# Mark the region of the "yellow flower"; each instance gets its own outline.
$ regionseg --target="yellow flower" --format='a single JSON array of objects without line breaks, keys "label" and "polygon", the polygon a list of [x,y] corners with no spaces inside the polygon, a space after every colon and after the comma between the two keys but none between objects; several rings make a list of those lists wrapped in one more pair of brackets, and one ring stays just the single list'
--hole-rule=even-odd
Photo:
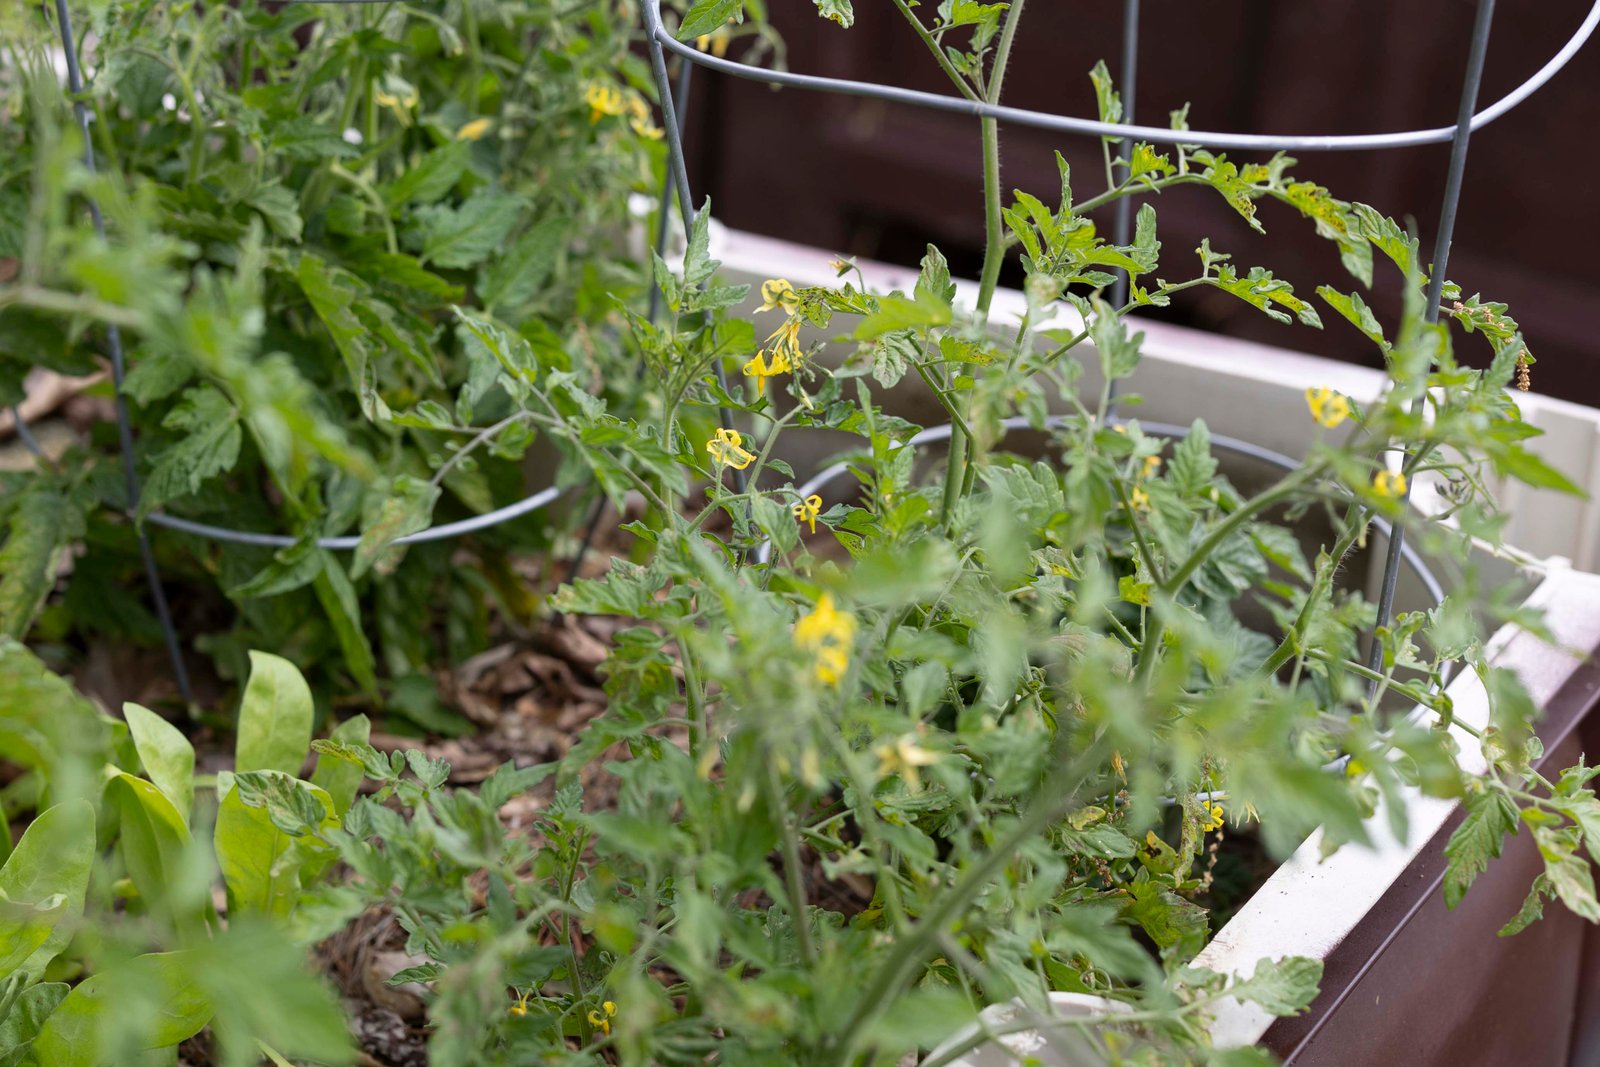
[{"label": "yellow flower", "polygon": [[528,1012],[527,1005],[527,1001],[533,990],[531,986],[527,993],[519,993],[517,1003],[507,1008],[508,1014],[516,1016],[526,1016]]},{"label": "yellow flower", "polygon": [[766,359],[767,351],[763,349],[743,366],[743,374],[756,378],[758,395],[763,392],[766,378],[793,371],[792,366],[787,355],[775,350],[772,353],[770,363]]},{"label": "yellow flower", "polygon": [[373,101],[378,106],[387,108],[392,111],[402,126],[410,126],[412,121],[411,112],[418,105],[420,98],[416,89],[403,81],[385,78],[385,84],[393,87],[395,91],[391,92],[384,89],[378,89],[374,92]]},{"label": "yellow flower", "polygon": [[815,678],[826,685],[838,685],[848,668],[850,647],[856,631],[856,619],[849,613],[836,610],[831,593],[824,593],[819,599],[814,610],[798,619],[792,637],[798,648],[813,654]]},{"label": "yellow flower", "polygon": [[611,1001],[606,1001],[602,1003],[603,1016],[600,1011],[590,1010],[587,1014],[588,1022],[604,1035],[610,1035],[611,1025],[610,1019],[616,1015],[617,1005]]},{"label": "yellow flower", "polygon": [[1223,808],[1220,804],[1205,800],[1201,805],[1203,817],[1200,826],[1203,832],[1211,832],[1221,828],[1225,820],[1225,813]]},{"label": "yellow flower", "polygon": [[821,511],[822,500],[819,495],[814,494],[809,496],[800,504],[794,506],[792,510],[797,520],[808,523],[810,532],[814,534],[817,519]]},{"label": "yellow flower", "polygon": [[1149,506],[1149,498],[1147,492],[1141,487],[1136,486],[1131,490],[1130,497],[1130,502],[1134,510],[1146,510]]},{"label": "yellow flower", "polygon": [[627,111],[629,118],[629,124],[635,133],[650,140],[658,140],[662,138],[664,132],[651,121],[651,113],[648,107],[641,98],[634,96],[627,101]]},{"label": "yellow flower", "polygon": [[1120,750],[1114,750],[1111,756],[1111,767],[1121,781],[1126,782],[1126,767],[1125,760]]},{"label": "yellow flower", "polygon": [[1142,476],[1147,478],[1156,476],[1162,461],[1161,457],[1153,455],[1144,458]]},{"label": "yellow flower", "polygon": [[725,56],[732,38],[724,29],[719,29],[710,34],[701,35],[696,38],[696,47],[700,52],[705,52],[709,49],[712,55],[720,59]]},{"label": "yellow flower", "polygon": [[766,338],[766,344],[771,346],[775,357],[782,357],[791,369],[802,360],[798,335],[802,324],[799,318],[792,317]]},{"label": "yellow flower", "polygon": [[932,765],[938,761],[937,754],[921,748],[915,735],[907,734],[893,741],[880,744],[873,751],[879,758],[878,775],[880,779],[896,774],[904,781],[909,791],[914,793],[920,790],[920,767]]},{"label": "yellow flower", "polygon": [[1306,389],[1305,394],[1310,412],[1315,421],[1326,428],[1335,428],[1348,418],[1351,413],[1349,402],[1344,396],[1325,387]]},{"label": "yellow flower", "polygon": [[757,313],[779,308],[791,313],[799,306],[799,298],[788,279],[770,279],[761,284],[762,305],[757,309]]},{"label": "yellow flower", "polygon": [[1407,482],[1403,473],[1381,470],[1374,475],[1373,488],[1376,494],[1383,497],[1396,498],[1404,495],[1407,487]]},{"label": "yellow flower", "polygon": [[486,117],[481,117],[467,123],[458,129],[455,136],[457,140],[472,141],[479,141],[490,128],[491,120]]},{"label": "yellow flower", "polygon": [[605,116],[620,116],[627,113],[627,104],[621,91],[614,87],[597,83],[591,83],[586,87],[584,99],[591,109],[591,123],[597,123]]},{"label": "yellow flower", "polygon": [[720,466],[729,466],[743,471],[755,458],[754,454],[742,448],[742,436],[738,431],[724,428],[718,428],[713,439],[707,441],[706,450]]}]

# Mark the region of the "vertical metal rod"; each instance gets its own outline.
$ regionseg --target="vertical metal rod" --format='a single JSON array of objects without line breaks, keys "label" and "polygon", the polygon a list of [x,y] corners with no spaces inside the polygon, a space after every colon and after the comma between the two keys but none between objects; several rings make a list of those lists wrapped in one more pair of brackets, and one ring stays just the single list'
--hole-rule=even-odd
[{"label": "vertical metal rod", "polygon": [[48,462],[40,444],[23,418],[19,405],[12,405],[11,410],[15,430],[19,439],[28,452],[39,459]]},{"label": "vertical metal rod", "polygon": [[[1462,188],[1473,115],[1481,83],[1495,0],[1479,0],[1458,109],[1439,224],[1434,244],[1431,270],[1426,299],[1425,316],[1429,324],[1438,323],[1440,303]],[[1377,629],[1387,625],[1391,615],[1404,538],[1404,527],[1398,520],[1393,526],[1387,551],[1369,657],[1369,670],[1381,671],[1383,652]],[[1412,484],[1408,481],[1401,495],[1401,508],[1408,507]]]},{"label": "vertical metal rod", "polygon": [[[186,706],[194,703],[188,673],[183,660],[179,641],[148,537],[135,518],[140,498],[140,485],[137,473],[128,404],[123,388],[125,373],[124,354],[118,326],[107,325],[107,339],[113,374],[115,406],[128,512],[135,525],[135,531],[155,611],[162,629],[177,686]],[[55,0],[55,9],[66,61],[69,87],[74,97],[74,110],[84,140],[83,153],[85,167],[92,175],[97,170],[88,110],[82,99],[84,87],[69,11],[65,0]],[[106,238],[106,227],[98,204],[92,196],[86,198],[94,229],[101,239]],[[197,114],[192,121],[201,121]]]},{"label": "vertical metal rod", "polygon": [[[1135,122],[1140,5],[1140,0],[1125,0],[1122,48],[1119,72],[1124,122],[1131,124]],[[1125,247],[1131,240],[1133,215],[1131,198],[1124,196],[1116,201],[1113,225],[1113,243]],[[1130,280],[1127,271],[1117,270],[1112,291],[1112,306],[1120,307],[1127,302]],[[1114,175],[1119,183],[1127,180],[1130,167],[1123,165],[1114,168]],[[1131,141],[1125,138],[1123,147],[1131,159]]]},{"label": "vertical metal rod", "polygon": [[[1118,74],[1121,85],[1124,123],[1135,123],[1140,6],[1140,0],[1124,0],[1124,15],[1121,58]],[[1113,243],[1119,246],[1129,245],[1132,234],[1132,200],[1124,195],[1116,201],[1113,219]],[[1122,308],[1127,302],[1132,278],[1126,270],[1117,269],[1113,281],[1111,303],[1114,308]],[[1107,396],[1110,403],[1108,417],[1116,418],[1118,382],[1114,380],[1107,384]],[[1113,168],[1113,176],[1119,183],[1125,181],[1131,169],[1127,164]],[[1131,162],[1131,140],[1126,138],[1122,141],[1125,154]]]},{"label": "vertical metal rod", "polygon": [[[660,99],[668,145],[668,180],[675,188],[686,231],[692,229],[696,218],[687,174],[683,144],[683,126],[674,99],[661,42],[651,33],[648,44],[652,70]],[[725,392],[728,386],[720,355],[713,362],[713,370],[719,387]],[[743,469],[733,468],[733,476],[737,492],[744,493],[748,483]],[[723,426],[733,428],[733,414],[726,405],[719,404],[719,417]]]},{"label": "vertical metal rod", "polygon": [[[669,166],[664,173],[663,185],[658,208],[658,224],[654,249],[658,256],[665,257],[670,226],[670,214],[674,184],[672,168]],[[685,126],[694,64],[682,61],[675,93],[675,102],[678,115],[677,126],[681,140]],[[659,316],[662,293],[659,287],[652,284],[649,296],[648,320],[653,324]]]},{"label": "vertical metal rod", "polygon": [[[663,185],[658,205],[658,221],[654,249],[656,256],[665,257],[670,226],[670,215],[674,184],[670,165],[664,176]],[[603,493],[594,505],[578,548],[571,561],[567,577],[568,584],[574,580],[597,534],[600,521],[604,513],[606,501]],[[694,65],[684,61],[681,65],[675,94],[678,107],[677,127],[681,138],[686,118]],[[647,317],[653,325],[660,315],[662,294],[660,288],[652,283],[650,287]]]}]

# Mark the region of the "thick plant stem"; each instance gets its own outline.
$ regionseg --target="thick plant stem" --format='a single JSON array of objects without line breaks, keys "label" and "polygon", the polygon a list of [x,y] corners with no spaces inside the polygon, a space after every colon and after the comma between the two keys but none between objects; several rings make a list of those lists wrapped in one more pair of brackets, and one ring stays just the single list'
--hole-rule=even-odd
[{"label": "thick plant stem", "polygon": [[[993,299],[1005,253],[1001,204],[998,125],[995,119],[981,119],[985,209],[986,247],[975,311],[981,317],[986,317]],[[943,522],[949,522],[964,485],[971,444],[962,420],[955,420],[949,444],[942,515]],[[1001,73],[997,67],[993,84],[997,89]]]}]

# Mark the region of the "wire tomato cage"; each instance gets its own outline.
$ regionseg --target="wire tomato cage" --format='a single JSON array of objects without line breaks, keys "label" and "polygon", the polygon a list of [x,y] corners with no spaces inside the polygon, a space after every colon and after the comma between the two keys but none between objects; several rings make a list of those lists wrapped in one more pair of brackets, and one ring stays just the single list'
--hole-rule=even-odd
[{"label": "wire tomato cage", "polygon": [[[1600,26],[1600,0],[1596,0],[1568,41],[1532,76],[1486,108],[1476,110],[1495,0],[1478,0],[1455,124],[1442,127],[1356,135],[1285,135],[1163,128],[1135,123],[1141,0],[1124,0],[1119,77],[1126,121],[1115,123],[1024,109],[868,82],[764,69],[703,53],[676,40],[663,23],[660,0],[640,0],[650,63],[663,114],[668,151],[655,242],[658,253],[665,250],[671,201],[675,199],[686,230],[695,218],[683,144],[683,116],[694,67],[775,86],[853,96],[959,114],[1066,134],[1249,151],[1356,151],[1451,143],[1442,207],[1434,248],[1426,314],[1436,322],[1471,134],[1520,106],[1566,66]],[[160,623],[178,690],[187,704],[193,702],[188,674],[145,524],[227,543],[284,548],[303,540],[286,534],[233,529],[154,511],[135,529],[153,607]],[[130,518],[136,511],[141,491],[124,382],[126,361],[119,328],[108,323],[105,342],[112,369],[119,448]],[[400,546],[459,537],[535,513],[563,495],[563,489],[550,486],[509,505],[465,519],[431,526],[393,541]],[[81,66],[67,0],[42,0],[47,14],[53,9],[65,55],[67,87],[74,98],[75,117],[84,138],[83,165],[92,173],[97,169]],[[1413,568],[1436,599],[1443,591],[1420,557],[1404,543],[1404,529],[1396,524],[1390,534],[1380,592],[1378,625],[1388,620],[1402,560]],[[1114,241],[1127,244],[1131,225],[1131,201],[1121,197],[1114,219]],[[1261,459],[1263,450],[1242,441],[1214,436],[1217,447]],[[349,551],[360,542],[356,535],[315,538],[318,548]],[[17,406],[13,408],[14,421],[25,448],[40,451]],[[99,207],[91,196],[86,203],[96,233],[104,239],[107,230]],[[291,3],[340,5],[384,3],[388,0],[286,0]],[[668,52],[683,61],[675,88],[667,72]],[[948,435],[948,428],[933,427],[912,440],[932,442]],[[660,312],[660,292],[651,290],[650,317]],[[592,516],[580,558],[597,524],[599,510]],[[832,467],[812,481],[840,476]],[[1373,657],[1381,657],[1381,646],[1373,640]],[[1266,461],[1282,465],[1288,458],[1274,456]],[[715,367],[719,381],[725,375],[719,360]]]}]

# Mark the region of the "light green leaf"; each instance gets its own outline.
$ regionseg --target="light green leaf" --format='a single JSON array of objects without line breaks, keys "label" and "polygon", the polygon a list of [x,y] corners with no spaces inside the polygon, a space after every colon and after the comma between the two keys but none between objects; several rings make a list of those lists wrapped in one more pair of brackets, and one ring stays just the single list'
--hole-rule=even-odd
[{"label": "light green leaf", "polygon": [[205,921],[207,901],[180,898],[181,890],[188,887],[179,884],[191,838],[185,820],[168,796],[149,781],[118,771],[107,786],[106,799],[117,806],[120,822],[118,846],[129,875],[146,907],[175,926],[199,932]]},{"label": "light green leaf", "polygon": [[1500,929],[1497,936],[1504,937],[1513,936],[1537,921],[1543,918],[1544,904],[1547,899],[1553,899],[1556,894],[1548,876],[1542,873],[1535,878],[1525,899],[1517,914]]},{"label": "light green leaf", "polygon": [[0,900],[15,906],[31,906],[26,919],[8,913],[0,931],[0,979],[18,970],[36,978],[69,941],[73,932],[71,923],[62,920],[82,915],[95,848],[95,813],[92,804],[80,798],[58,802],[34,819],[0,870]]},{"label": "light green leaf", "polygon": [[130,702],[123,705],[123,714],[142,764],[148,777],[170,800],[186,826],[193,801],[193,779],[195,760],[193,748],[183,733],[165,719],[141,706]]},{"label": "light green leaf", "polygon": [[68,994],[70,988],[65,982],[48,982],[34,985],[22,991],[0,1022],[0,1067],[16,1067],[25,1062],[23,1056],[32,1045],[46,1021]]},{"label": "light green leaf", "polygon": [[820,16],[834,22],[842,27],[848,28],[854,24],[854,14],[851,0],[813,0]]},{"label": "light green leaf", "polygon": [[879,299],[879,309],[864,318],[852,335],[855,340],[870,340],[894,330],[924,328],[948,324],[953,316],[949,302],[920,287],[915,300],[894,296],[886,296]]},{"label": "light green leaf", "polygon": [[1276,1017],[1296,1015],[1306,1009],[1317,994],[1323,972],[1322,960],[1305,957],[1286,957],[1280,960],[1260,959],[1251,977],[1234,982],[1227,990],[1236,999],[1255,1002]]},{"label": "light green leaf", "polygon": [[[363,776],[361,764],[320,752],[311,781],[315,785],[325,790],[333,802],[335,814],[342,818],[353,802]],[[347,744],[366,744],[370,737],[370,722],[366,715],[360,713],[337,726],[330,734],[330,740]]]},{"label": "light green leaf", "polygon": [[108,1048],[105,1040],[108,1024],[118,1023],[125,1037],[134,1037],[136,1047],[159,1049],[173,1047],[200,1031],[213,1016],[209,999],[189,972],[187,951],[144,955],[91,977],[73,988],[51,1015],[36,1039],[33,1051],[38,1060],[53,1067],[113,1067],[113,1056],[119,1049]]},{"label": "light green leaf", "polygon": [[[245,804],[237,778],[219,805],[214,835],[214,846],[232,908],[281,916],[288,914],[301,889],[301,871],[309,861],[323,859],[330,854],[327,846],[311,837],[297,837],[276,826],[270,807]],[[324,811],[323,828],[330,829],[338,824],[332,798],[322,789],[281,774],[278,779],[290,790],[308,790]],[[272,777],[266,771],[259,777]]]},{"label": "light green leaf", "polygon": [[1358,293],[1344,294],[1324,284],[1316,289],[1318,295],[1348,321],[1386,352],[1390,346],[1375,315]]},{"label": "light green leaf", "polygon": [[686,13],[676,35],[680,41],[708,34],[730,22],[743,22],[744,0],[696,0]]},{"label": "light green leaf", "polygon": [[310,690],[298,669],[287,660],[268,653],[250,651],[251,671],[240,709],[236,753],[236,771],[275,770],[297,775],[309,750],[314,706]]},{"label": "light green leaf", "polygon": [[1488,789],[1470,796],[1465,803],[1467,812],[1465,819],[1452,834],[1445,848],[1448,865],[1443,885],[1447,908],[1455,908],[1477,877],[1487,866],[1489,859],[1500,855],[1505,834],[1515,832],[1518,824],[1517,808],[1511,800],[1498,790]]},{"label": "light green leaf", "polygon": [[1193,496],[1209,485],[1218,468],[1217,460],[1211,454],[1209,429],[1203,419],[1196,419],[1185,437],[1175,444],[1172,459],[1168,466],[1169,475],[1175,487],[1186,496]]}]

